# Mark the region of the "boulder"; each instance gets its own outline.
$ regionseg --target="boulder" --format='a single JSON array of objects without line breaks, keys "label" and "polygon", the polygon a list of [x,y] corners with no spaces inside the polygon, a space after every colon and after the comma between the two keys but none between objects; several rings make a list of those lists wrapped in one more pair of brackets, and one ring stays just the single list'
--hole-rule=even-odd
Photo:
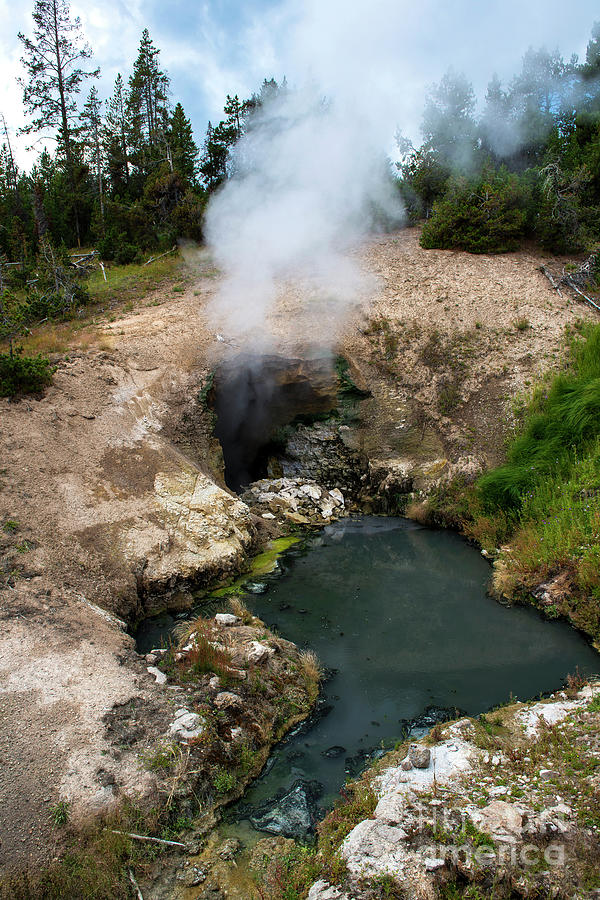
[{"label": "boulder", "polygon": [[322,791],[322,787],[318,782],[297,780],[289,790],[281,796],[259,808],[250,818],[252,825],[258,830],[295,839],[301,839],[312,833],[317,816],[316,801]]},{"label": "boulder", "polygon": [[268,646],[257,641],[253,641],[248,645],[247,654],[248,661],[252,664],[261,664],[266,662],[275,655],[275,650]]},{"label": "boulder", "polygon": [[240,617],[229,613],[217,613],[215,616],[215,620],[218,625],[225,626],[231,626],[239,624],[241,621]]},{"label": "boulder", "polygon": [[473,808],[468,809],[470,818],[479,829],[499,841],[513,841],[522,835],[523,814],[515,805],[502,800],[495,800],[481,810]]},{"label": "boulder", "polygon": [[169,734],[179,740],[189,740],[198,737],[204,729],[204,722],[202,718],[199,714],[190,712],[184,708],[177,710],[175,720],[169,728]]},{"label": "boulder", "polygon": [[409,744],[408,759],[413,767],[421,769],[426,769],[429,767],[431,759],[431,753],[430,748],[420,744]]},{"label": "boulder", "polygon": [[360,877],[388,875],[398,878],[402,877],[404,867],[410,852],[406,846],[407,833],[400,827],[388,825],[378,820],[364,820],[357,825],[344,840],[341,847],[341,854],[351,874]]},{"label": "boulder", "polygon": [[215,706],[219,709],[238,708],[242,706],[242,699],[237,695],[231,692],[225,691],[220,693],[215,697],[214,702]]}]

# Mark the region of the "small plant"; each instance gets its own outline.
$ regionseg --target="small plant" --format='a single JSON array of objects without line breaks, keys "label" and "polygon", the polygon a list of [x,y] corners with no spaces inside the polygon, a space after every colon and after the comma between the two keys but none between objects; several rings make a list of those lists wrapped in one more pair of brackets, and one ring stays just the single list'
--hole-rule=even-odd
[{"label": "small plant", "polygon": [[234,773],[221,768],[219,768],[213,776],[212,782],[217,793],[224,794],[229,793],[234,787],[236,783],[236,777]]},{"label": "small plant", "polygon": [[301,668],[306,678],[313,682],[318,682],[321,678],[322,673],[318,658],[314,652],[310,650],[304,650],[300,652],[299,659]]},{"label": "small plant", "polygon": [[176,767],[181,754],[179,747],[175,744],[170,744],[160,747],[152,753],[147,754],[142,757],[145,767],[151,771],[170,771]]},{"label": "small plant", "polygon": [[4,531],[11,534],[16,532],[19,528],[19,523],[15,520],[7,520],[2,527]]},{"label": "small plant", "polygon": [[527,317],[522,316],[517,318],[513,320],[513,324],[516,330],[520,332],[525,332],[531,327],[531,323]]},{"label": "small plant", "polygon": [[16,546],[17,552],[22,553],[26,553],[35,548],[35,546],[32,542],[24,539],[21,543]]},{"label": "small plant", "polygon": [[567,693],[574,696],[576,694],[584,688],[588,683],[589,679],[582,675],[577,666],[575,673],[569,673],[566,678],[566,683]]},{"label": "small plant", "polygon": [[56,827],[61,827],[67,824],[69,818],[70,804],[68,800],[60,800],[50,808],[50,814],[52,822]]}]

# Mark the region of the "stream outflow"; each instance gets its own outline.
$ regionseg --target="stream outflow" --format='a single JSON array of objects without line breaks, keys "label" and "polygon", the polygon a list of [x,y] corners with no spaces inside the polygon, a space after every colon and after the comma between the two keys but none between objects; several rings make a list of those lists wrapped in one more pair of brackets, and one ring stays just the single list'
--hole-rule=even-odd
[{"label": "stream outflow", "polygon": [[246,822],[247,829],[263,827],[276,831],[290,809],[297,820],[318,815],[331,804],[345,781],[365,767],[377,752],[391,747],[411,729],[414,734],[454,711],[477,715],[512,698],[527,699],[560,687],[569,673],[593,674],[598,668],[598,656],[581,635],[564,622],[544,620],[532,607],[504,607],[486,594],[490,566],[473,547],[454,533],[427,529],[401,518],[363,517],[339,521],[308,540],[303,549],[289,551],[282,560],[279,573],[264,579],[266,591],[245,598],[250,609],[285,638],[315,652],[327,673],[318,707],[310,719],[276,747],[263,773],[228,816]]}]

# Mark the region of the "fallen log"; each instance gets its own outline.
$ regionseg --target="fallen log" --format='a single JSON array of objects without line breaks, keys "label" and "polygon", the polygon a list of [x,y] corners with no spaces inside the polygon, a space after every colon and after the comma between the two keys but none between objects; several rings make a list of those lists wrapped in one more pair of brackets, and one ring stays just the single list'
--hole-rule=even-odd
[{"label": "fallen log", "polygon": [[578,288],[573,281],[571,277],[567,275],[563,280],[569,286],[589,304],[598,311],[600,312],[600,306]]},{"label": "fallen log", "polygon": [[178,246],[174,246],[174,247],[164,253],[157,256],[150,257],[143,265],[144,267],[155,261],[156,261],[165,256],[176,251]]},{"label": "fallen log", "polygon": [[137,881],[131,869],[129,867],[128,872],[130,881],[137,895],[137,900],[144,900],[141,890]]},{"label": "fallen log", "polygon": [[141,835],[134,833],[129,833],[114,829],[111,829],[112,833],[128,837],[132,839],[151,842],[171,846],[183,848],[185,849],[187,845],[183,843],[179,842],[156,838],[154,837]]},{"label": "fallen log", "polygon": [[548,269],[544,265],[540,266],[540,270],[545,276],[549,281],[552,286],[557,292],[562,299],[563,295],[558,284]]}]

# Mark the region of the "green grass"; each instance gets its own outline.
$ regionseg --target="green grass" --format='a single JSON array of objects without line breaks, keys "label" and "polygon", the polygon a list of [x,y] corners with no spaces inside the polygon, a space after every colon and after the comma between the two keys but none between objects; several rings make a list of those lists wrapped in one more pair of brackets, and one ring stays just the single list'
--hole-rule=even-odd
[{"label": "green grass", "polygon": [[[94,271],[88,280],[86,287],[93,303],[134,300],[140,299],[150,290],[159,286],[163,282],[172,279],[181,272],[181,261],[177,256],[173,255],[157,261],[147,266],[140,264],[133,264],[111,267],[106,269],[107,281],[105,282],[101,271]],[[185,290],[180,285],[172,288],[178,292]]]}]

